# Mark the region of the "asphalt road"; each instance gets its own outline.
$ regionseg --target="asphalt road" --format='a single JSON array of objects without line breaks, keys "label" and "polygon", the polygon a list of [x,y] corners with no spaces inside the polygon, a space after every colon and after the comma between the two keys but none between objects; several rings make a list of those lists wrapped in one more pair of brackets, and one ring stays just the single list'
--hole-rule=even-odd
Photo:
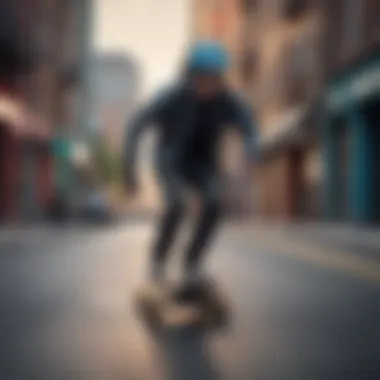
[{"label": "asphalt road", "polygon": [[206,263],[210,274],[217,280],[230,301],[234,319],[226,331],[206,335],[198,331],[171,330],[158,342],[146,331],[135,313],[132,303],[134,292],[145,280],[145,268],[151,233],[151,225],[142,223],[106,229],[40,229],[28,235],[2,241],[0,248],[0,331],[1,335],[0,380],[182,380],[186,379],[271,380],[295,380],[380,379],[380,263],[319,248],[313,244],[298,244],[294,239],[269,230],[265,233],[237,226],[223,228]]}]

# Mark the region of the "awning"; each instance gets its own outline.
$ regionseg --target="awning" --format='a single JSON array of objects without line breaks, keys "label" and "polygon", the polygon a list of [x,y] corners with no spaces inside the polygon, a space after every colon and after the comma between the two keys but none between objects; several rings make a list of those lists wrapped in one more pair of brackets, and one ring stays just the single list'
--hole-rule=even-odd
[{"label": "awning", "polygon": [[47,122],[41,117],[25,106],[22,102],[7,95],[0,95],[0,123],[4,124],[15,137],[22,139],[29,140],[45,141],[51,139],[51,131]]},{"label": "awning", "polygon": [[294,135],[296,132],[300,123],[300,121],[305,113],[305,106],[298,105],[295,107],[293,107],[286,110],[283,113],[279,114],[275,120],[268,124],[263,126],[263,130],[270,131],[271,133],[263,136],[262,140],[260,141],[260,145],[263,147],[272,145],[276,143],[277,141],[282,140],[285,136]]},{"label": "awning", "polygon": [[272,154],[285,148],[304,145],[308,138],[315,135],[318,131],[320,120],[324,116],[325,108],[324,103],[319,99],[315,99],[315,101],[309,104],[296,107],[291,109],[278,118],[279,127],[273,129],[279,131],[268,138],[263,140],[259,144],[260,157],[264,159]]},{"label": "awning", "polygon": [[361,66],[351,73],[333,82],[329,87],[326,96],[326,104],[330,111],[338,113],[347,111],[354,104],[366,101],[368,99],[374,96],[379,96],[380,92],[380,57],[377,56],[376,58]]},{"label": "awning", "polygon": [[16,135],[21,135],[25,125],[25,115],[24,110],[21,104],[17,101],[8,96],[0,96],[0,122],[10,128],[10,131]]},{"label": "awning", "polygon": [[27,114],[28,125],[27,132],[27,138],[39,141],[47,141],[52,139],[52,133],[51,129],[48,124],[44,118],[36,114],[31,111],[30,110]]}]

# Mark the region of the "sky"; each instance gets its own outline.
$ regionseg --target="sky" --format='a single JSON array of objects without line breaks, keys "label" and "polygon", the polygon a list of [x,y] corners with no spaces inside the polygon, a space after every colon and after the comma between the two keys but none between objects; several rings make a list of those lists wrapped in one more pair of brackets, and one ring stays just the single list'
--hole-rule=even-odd
[{"label": "sky", "polygon": [[189,10],[190,0],[95,0],[95,13],[93,43],[96,51],[101,52],[124,52],[133,56],[139,65],[142,73],[142,81],[141,96],[145,97],[155,91],[170,80],[175,73],[186,48],[189,34],[190,11]]}]

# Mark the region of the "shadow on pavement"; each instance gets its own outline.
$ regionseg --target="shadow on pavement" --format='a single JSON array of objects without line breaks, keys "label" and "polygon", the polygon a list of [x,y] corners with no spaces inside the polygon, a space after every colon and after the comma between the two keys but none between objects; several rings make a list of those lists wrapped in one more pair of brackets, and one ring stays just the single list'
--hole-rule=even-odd
[{"label": "shadow on pavement", "polygon": [[210,356],[207,338],[207,332],[200,328],[192,327],[180,327],[168,329],[161,331],[155,335],[156,348],[164,366],[165,380],[218,380],[220,377]]}]

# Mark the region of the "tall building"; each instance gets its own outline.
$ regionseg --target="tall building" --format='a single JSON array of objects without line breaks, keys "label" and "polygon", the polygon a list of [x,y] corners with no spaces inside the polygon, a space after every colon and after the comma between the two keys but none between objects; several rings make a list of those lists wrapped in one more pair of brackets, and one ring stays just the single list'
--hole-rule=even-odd
[{"label": "tall building", "polygon": [[91,116],[108,145],[116,149],[120,149],[127,120],[128,120],[136,105],[140,82],[138,67],[133,59],[122,53],[103,53],[93,57],[91,65],[92,91],[92,102]]},{"label": "tall building", "polygon": [[378,195],[380,188],[380,107],[380,2],[375,0],[347,1],[324,2],[326,22],[324,44],[325,76],[326,88],[323,94],[327,110],[323,125],[322,142],[325,166],[324,207],[325,215],[333,220],[355,222],[380,223],[380,203]]},{"label": "tall building", "polygon": [[260,142],[261,160],[255,184],[257,188],[256,203],[260,215],[286,219],[304,215],[315,215],[319,209],[319,190],[321,178],[320,167],[320,148],[313,135],[314,112],[322,82],[321,50],[322,14],[319,2],[307,1],[278,0],[274,1],[244,1],[246,7],[243,33],[243,50],[241,58],[242,64],[241,69],[243,89],[251,103],[256,116]]},{"label": "tall building", "polygon": [[260,208],[261,215],[285,219],[298,217],[325,218],[344,221],[380,221],[380,205],[375,195],[379,190],[379,137],[377,132],[379,87],[379,23],[380,7],[378,1],[313,1],[277,0],[273,1],[250,1],[250,9],[243,33],[246,45],[243,62],[252,62],[242,66],[244,89],[255,108],[258,120],[262,158],[257,182],[259,186],[257,204]]},{"label": "tall building", "polygon": [[81,185],[81,179],[77,169],[79,164],[76,152],[84,147],[88,138],[89,117],[91,92],[89,72],[90,68],[92,24],[92,15],[93,0],[67,0],[62,2],[58,0],[57,5],[54,9],[58,16],[57,41],[54,45],[56,52],[55,69],[57,74],[53,74],[57,84],[56,91],[56,103],[54,117],[54,138],[53,145],[54,149],[55,175],[54,180],[55,192],[61,197],[69,212],[74,211],[80,201]]},{"label": "tall building", "polygon": [[[306,218],[328,218],[345,221],[378,222],[380,218],[380,203],[376,195],[380,189],[379,155],[380,139],[378,132],[379,117],[380,29],[380,3],[376,0],[341,0],[337,1],[321,0],[242,0],[234,2],[236,9],[241,8],[238,49],[235,61],[240,72],[237,82],[251,103],[257,120],[261,158],[257,177],[255,181],[257,209],[260,215],[283,219]],[[194,1],[194,36],[219,37],[222,24],[227,34],[235,35],[224,18],[220,19],[221,11],[230,1]]]},{"label": "tall building", "polygon": [[[63,176],[55,176],[63,171],[63,161],[68,162],[68,153],[67,144],[63,144],[62,136],[66,136],[77,124],[76,111],[69,105],[78,103],[73,98],[73,93],[77,93],[83,86],[83,61],[82,57],[84,32],[83,28],[89,8],[88,0],[74,1],[46,0],[13,0],[1,2],[0,59],[0,110],[0,143],[3,148],[0,172],[2,177],[1,186],[0,205],[2,220],[13,219],[37,218],[45,213],[55,192],[61,185]],[[56,141],[56,135],[61,139],[59,144],[51,144]],[[61,153],[56,155],[57,145]]]},{"label": "tall building", "polygon": [[[140,93],[140,74],[139,67],[133,59],[123,53],[114,52],[98,54],[92,58],[92,68],[91,72],[92,84],[92,102],[91,115],[96,128],[108,147],[115,151],[120,151],[129,121],[136,109]],[[134,200],[133,204],[129,204],[128,212],[155,212],[159,204],[159,195],[152,166],[153,156],[153,135],[142,141],[140,159],[140,178],[143,183],[138,198]]]},{"label": "tall building", "polygon": [[44,115],[34,105],[39,94],[35,84],[34,75],[41,61],[41,57],[36,36],[32,34],[34,24],[38,18],[39,9],[37,1],[28,3],[24,1],[19,0],[15,1],[5,1],[1,3],[0,61],[1,109],[0,141],[2,154],[1,161],[1,184],[0,207],[2,220],[17,219],[24,217],[30,203],[37,207],[46,201],[44,193],[49,185],[44,182],[50,155],[49,144],[52,132]]}]

